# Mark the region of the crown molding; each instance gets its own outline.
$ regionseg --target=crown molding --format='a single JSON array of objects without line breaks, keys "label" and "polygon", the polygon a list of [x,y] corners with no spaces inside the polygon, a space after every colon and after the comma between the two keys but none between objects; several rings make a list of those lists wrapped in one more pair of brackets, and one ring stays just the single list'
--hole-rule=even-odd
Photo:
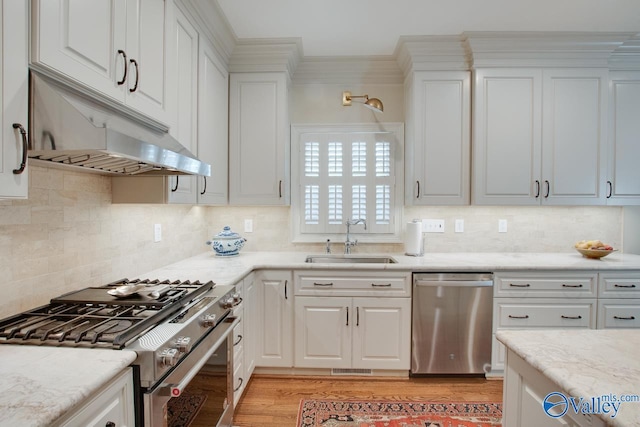
[{"label": "crown molding", "polygon": [[465,32],[466,39],[473,56],[473,67],[551,67],[555,66],[568,67],[608,67],[611,54],[635,33],[555,32]]},{"label": "crown molding", "polygon": [[286,72],[290,80],[292,78],[302,57],[302,43],[300,38],[280,38],[276,39],[239,39],[236,44],[229,61],[229,72]]},{"label": "crown molding", "polygon": [[469,70],[471,65],[471,53],[463,35],[455,35],[453,36],[404,36],[400,37],[394,53],[397,63],[404,73],[405,77],[414,71],[441,70]]},{"label": "crown molding", "polygon": [[210,41],[216,52],[225,65],[228,64],[230,58],[238,39],[227,19],[216,1],[209,2],[205,2],[197,0],[181,0],[182,7],[187,11],[189,16],[195,21],[201,31],[204,31],[206,37]]},{"label": "crown molding", "polygon": [[612,53],[609,62],[609,68],[612,70],[640,70],[640,32],[627,40]]},{"label": "crown molding", "polygon": [[349,57],[338,56],[334,57],[312,57],[304,58],[299,65],[293,78],[293,84],[357,84],[361,83],[370,84],[402,84],[404,80],[403,74],[394,58],[390,56],[369,56]]}]

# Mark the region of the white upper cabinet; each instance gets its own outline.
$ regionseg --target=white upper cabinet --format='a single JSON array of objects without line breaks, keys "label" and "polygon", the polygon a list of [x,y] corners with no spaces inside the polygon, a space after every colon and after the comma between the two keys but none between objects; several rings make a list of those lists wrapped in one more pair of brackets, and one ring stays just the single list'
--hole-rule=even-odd
[{"label": "white upper cabinet", "polygon": [[607,69],[539,69],[519,68],[515,69],[478,69],[475,75],[474,107],[473,178],[473,203],[481,205],[599,205],[605,203],[606,149]]},{"label": "white upper cabinet", "polygon": [[[198,155],[198,73],[199,35],[195,27],[179,9],[175,8],[174,13],[174,19],[171,26],[172,42],[170,46],[172,64],[169,65],[173,71],[169,94],[170,108],[173,126],[169,132],[194,155]],[[169,178],[169,203],[180,203],[197,204],[197,177],[191,176],[174,176]]]},{"label": "white upper cabinet", "polygon": [[609,137],[609,172],[607,186],[607,204],[616,205],[640,205],[640,169],[637,164],[640,157],[640,71],[629,71],[627,72],[611,72],[610,80]]},{"label": "white upper cabinet", "polygon": [[470,200],[470,73],[466,71],[419,71],[413,73],[407,95],[408,100],[406,163],[407,171],[406,194],[405,199],[407,204],[420,205],[467,205]]},{"label": "white upper cabinet", "polygon": [[84,89],[95,92],[117,103],[128,105],[133,110],[164,124],[168,123],[166,80],[167,76],[166,45],[168,39],[167,26],[173,5],[171,1],[157,0],[43,0],[35,0],[32,15],[34,32],[31,61],[37,69],[80,86]]},{"label": "white upper cabinet", "polygon": [[0,59],[0,81],[1,123],[2,129],[0,133],[0,198],[26,198],[28,193],[28,170],[26,166],[26,138],[28,90],[28,22],[27,3],[21,0],[1,0],[0,5],[0,46],[2,55]]},{"label": "white upper cabinet", "polygon": [[198,157],[212,166],[210,177],[198,177],[198,204],[207,205],[223,205],[227,204],[228,185],[228,73],[210,45],[203,36],[200,41],[198,99]]},{"label": "white upper cabinet", "polygon": [[287,77],[284,72],[244,73],[230,74],[229,117],[229,200],[231,205],[288,205],[289,201],[289,143],[290,133],[289,129]]}]

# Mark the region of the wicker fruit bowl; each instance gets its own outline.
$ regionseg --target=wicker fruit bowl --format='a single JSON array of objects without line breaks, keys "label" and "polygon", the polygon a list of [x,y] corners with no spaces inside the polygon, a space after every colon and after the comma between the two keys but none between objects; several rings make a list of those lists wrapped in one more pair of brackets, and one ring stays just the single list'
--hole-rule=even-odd
[{"label": "wicker fruit bowl", "polygon": [[585,257],[596,259],[604,257],[615,251],[610,245],[605,244],[598,240],[584,240],[577,242],[573,247]]}]

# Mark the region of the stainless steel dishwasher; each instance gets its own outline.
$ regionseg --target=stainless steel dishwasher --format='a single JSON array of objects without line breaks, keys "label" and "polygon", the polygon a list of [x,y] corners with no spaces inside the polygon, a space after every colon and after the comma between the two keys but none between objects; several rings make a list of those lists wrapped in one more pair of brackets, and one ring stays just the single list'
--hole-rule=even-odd
[{"label": "stainless steel dishwasher", "polygon": [[490,370],[492,334],[492,297],[493,275],[489,273],[415,273],[413,277],[412,350],[411,374],[484,374]]}]

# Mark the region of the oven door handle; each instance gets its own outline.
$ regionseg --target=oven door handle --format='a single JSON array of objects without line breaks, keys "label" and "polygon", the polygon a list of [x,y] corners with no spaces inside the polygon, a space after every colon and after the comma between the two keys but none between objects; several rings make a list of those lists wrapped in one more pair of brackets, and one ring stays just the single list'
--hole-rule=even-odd
[{"label": "oven door handle", "polygon": [[225,328],[223,334],[211,347],[209,351],[202,357],[200,359],[182,379],[179,384],[169,384],[162,387],[161,394],[167,394],[172,397],[176,397],[180,396],[185,388],[201,369],[211,356],[223,343],[230,335],[235,327],[240,322],[239,318],[230,317],[216,327],[221,328]]}]

